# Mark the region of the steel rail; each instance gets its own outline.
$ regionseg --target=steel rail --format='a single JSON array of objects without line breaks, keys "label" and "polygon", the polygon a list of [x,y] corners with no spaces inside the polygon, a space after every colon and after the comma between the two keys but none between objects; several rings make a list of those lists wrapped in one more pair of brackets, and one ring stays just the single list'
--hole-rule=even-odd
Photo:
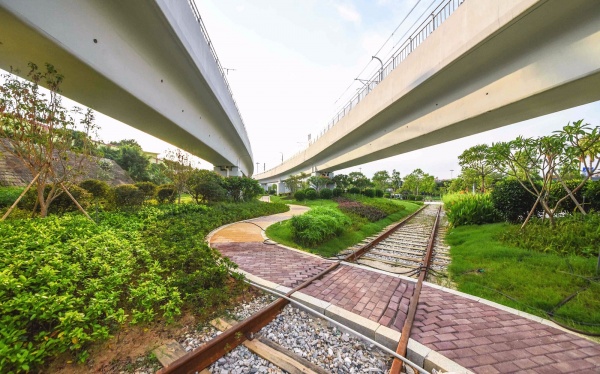
[{"label": "steel rail", "polygon": [[287,293],[285,298],[281,297],[270,304],[255,314],[233,326],[215,338],[178,359],[169,365],[158,371],[157,374],[186,373],[191,373],[202,370],[210,365],[248,339],[252,339],[254,334],[273,320],[289,302],[289,298],[292,294],[305,287],[311,283],[339,266],[340,261],[333,263],[325,270],[307,280]]},{"label": "steel rail", "polygon": [[[433,249],[435,245],[435,240],[439,224],[442,206],[440,204],[429,240],[426,253],[419,276],[410,304],[406,319],[401,332],[401,337],[395,352],[402,356],[406,356],[407,348],[412,328],[423,283],[425,281],[433,254]],[[402,371],[403,361],[394,358],[389,374],[398,374]]]},{"label": "steel rail", "polygon": [[401,360],[413,369],[415,373],[430,374],[428,371],[422,368],[415,363],[402,356],[378,342],[356,331],[349,327],[344,325],[321,313],[301,303],[286,296],[280,296],[277,292],[261,286],[250,281],[245,281],[255,287],[265,291],[279,296],[286,299],[291,303],[318,317],[326,320],[332,324],[351,333],[356,336],[361,338],[374,345],[393,356],[396,360]]},{"label": "steel rail", "polygon": [[343,261],[351,262],[356,260],[367,252],[371,248],[390,236],[391,234],[404,225],[411,219],[427,207],[424,204],[421,208],[414,212],[410,215],[406,217],[401,221],[380,235],[372,241],[364,245],[360,248],[355,251],[344,258]]}]

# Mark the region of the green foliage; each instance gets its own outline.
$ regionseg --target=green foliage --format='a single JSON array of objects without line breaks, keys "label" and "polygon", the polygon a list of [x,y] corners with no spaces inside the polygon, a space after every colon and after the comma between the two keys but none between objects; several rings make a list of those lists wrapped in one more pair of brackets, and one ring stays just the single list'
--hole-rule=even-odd
[{"label": "green foliage", "polygon": [[467,149],[458,157],[460,165],[464,174],[471,174],[475,175],[475,179],[478,179],[482,194],[486,192],[486,181],[489,185],[488,177],[495,171],[496,167],[495,168],[496,163],[493,158],[489,146],[485,144],[480,144]]},{"label": "green foliage", "polygon": [[134,185],[126,185],[128,184],[116,186],[113,190],[113,203],[117,208],[122,207],[137,207],[142,205],[145,199],[145,196],[143,191]]},{"label": "green foliage", "polygon": [[367,188],[363,190],[362,193],[364,195],[371,198],[375,197],[375,190],[371,188]]},{"label": "green foliage", "polygon": [[351,172],[348,176],[348,181],[350,185],[359,189],[359,191],[371,185],[371,182],[368,177],[367,177],[361,172]]},{"label": "green foliage", "polygon": [[106,182],[98,180],[93,179],[89,179],[81,182],[78,186],[88,191],[92,195],[94,199],[98,200],[99,199],[104,199],[108,197],[110,192],[110,186]]},{"label": "green foliage", "polygon": [[173,185],[169,184],[165,184],[167,185],[162,185],[158,187],[156,195],[157,201],[161,204],[167,203],[172,203],[175,201],[176,195],[176,191]]},{"label": "green foliage", "polygon": [[319,197],[322,199],[331,199],[333,195],[333,193],[331,189],[325,188],[319,192]]},{"label": "green foliage", "polygon": [[379,171],[375,172],[372,178],[372,181],[376,189],[383,190],[387,188],[391,185],[391,177],[387,171],[385,170],[381,170],[383,171]]},{"label": "green foliage", "polygon": [[146,200],[151,199],[155,196],[157,188],[157,187],[154,183],[150,182],[139,182],[134,184],[143,193],[144,197]]},{"label": "green foliage", "polygon": [[352,187],[348,189],[348,193],[353,194],[360,194],[361,191],[360,188],[356,187]]},{"label": "green foliage", "polygon": [[525,219],[532,208],[537,198],[529,192],[522,186],[520,182],[514,179],[507,179],[498,183],[492,191],[490,195],[493,204],[497,212],[505,221],[513,223],[521,222]]},{"label": "green foliage", "polygon": [[479,225],[489,223],[500,222],[500,217],[493,204],[489,194],[479,194],[475,195],[469,194],[450,194],[444,196],[443,200],[448,220],[453,227],[465,225]]},{"label": "green foliage", "polygon": [[592,182],[588,182],[584,190],[584,195],[586,200],[586,204],[588,208],[597,212],[600,212],[600,181],[594,181]]},{"label": "green foliage", "polygon": [[318,197],[318,192],[311,188],[304,190],[306,198],[309,200],[316,200]]},{"label": "green foliage", "polygon": [[255,199],[264,192],[263,188],[260,186],[259,182],[251,178],[245,177],[231,177],[223,179],[222,184],[231,200],[235,202],[247,202]]},{"label": "green foliage", "polygon": [[[570,197],[563,200],[558,205],[558,201],[565,196],[565,189],[561,183],[555,183],[551,185],[549,190],[550,196],[549,200],[549,204],[552,206],[556,205],[557,212],[575,213],[578,209],[574,201]],[[569,180],[565,182],[566,186],[573,192],[573,195],[579,204],[583,204],[583,200],[584,188],[580,188],[575,191],[576,188],[580,185],[581,181],[579,180]]]},{"label": "green foliage", "polygon": [[305,192],[301,190],[300,190],[294,193],[294,199],[298,201],[303,201],[306,197]]},{"label": "green foliage", "polygon": [[344,189],[337,187],[332,190],[332,196],[334,197],[338,197],[342,196],[343,192],[343,190]]},{"label": "green foliage", "polygon": [[310,246],[315,246],[329,239],[342,233],[344,229],[351,224],[351,220],[338,210],[324,207],[317,207],[304,214],[299,216],[294,216],[291,220],[292,233],[294,240],[303,245]]},{"label": "green foliage", "polygon": [[186,183],[187,189],[197,203],[201,203],[216,202],[225,200],[227,192],[222,186],[224,182],[222,177],[218,174],[212,171],[206,170],[199,170],[197,169],[192,171],[190,176]]},{"label": "green foliage", "polygon": [[[384,191],[380,189],[376,189],[374,190],[375,196],[375,197],[382,198],[380,197],[384,197]],[[389,198],[389,193],[388,196]]]},{"label": "green foliage", "polygon": [[204,237],[217,226],[244,219],[287,211],[285,204],[254,202],[239,204],[224,204],[207,207],[192,204],[149,206],[133,212],[101,212],[97,224],[80,215],[70,214],[40,219],[7,221],[0,225],[0,247],[4,252],[0,259],[0,369],[1,373],[35,371],[49,358],[68,351],[83,361],[90,343],[106,339],[126,323],[144,323],[163,318],[168,321],[174,320],[184,308],[202,312],[235,298],[243,284],[231,281],[229,274],[234,265],[204,244]]},{"label": "green foliage", "polygon": [[[457,286],[458,290],[545,318],[552,312],[554,318],[575,328],[596,333],[600,332],[600,328],[573,323],[573,320],[589,324],[600,324],[600,283],[587,280],[598,276],[595,272],[596,259],[576,256],[564,256],[549,252],[542,253],[504,243],[498,239],[507,231],[518,230],[518,227],[503,223],[478,226],[464,226],[451,229],[445,238],[451,247],[452,262],[449,268],[452,282]],[[558,308],[559,303],[577,292],[576,297]]]},{"label": "green foliage", "polygon": [[20,187],[0,187],[0,208],[9,207],[13,204],[22,192],[24,188]]},{"label": "green foliage", "polygon": [[423,201],[423,196],[419,195],[414,195],[408,194],[405,199],[411,201]]},{"label": "green foliage", "polygon": [[600,250],[597,243],[600,243],[600,214],[596,213],[592,213],[584,216],[580,214],[569,215],[564,217],[558,218],[554,229],[545,224],[538,218],[533,219],[530,224],[522,229],[516,226],[510,226],[507,230],[501,237],[503,242],[522,248],[539,252],[548,253],[555,253],[559,255],[574,255],[586,257],[593,257],[598,256]]},{"label": "green foliage", "polygon": [[[61,214],[67,212],[79,210],[73,200],[64,192],[58,195],[57,195],[49,209],[49,213],[56,213]],[[82,207],[85,210],[90,206],[93,195],[77,185],[73,185],[67,188],[69,192]]]}]

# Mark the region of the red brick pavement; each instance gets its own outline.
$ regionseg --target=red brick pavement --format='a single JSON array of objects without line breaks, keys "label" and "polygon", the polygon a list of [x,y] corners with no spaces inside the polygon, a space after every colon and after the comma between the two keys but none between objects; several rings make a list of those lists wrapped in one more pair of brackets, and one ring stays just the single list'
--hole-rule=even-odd
[{"label": "red brick pavement", "polygon": [[212,243],[211,246],[219,251],[224,256],[229,258],[239,266],[239,268],[261,278],[268,280],[272,282],[292,288],[300,284],[305,280],[321,272],[331,265],[333,261],[323,260],[313,256],[305,255],[273,245],[268,245],[261,242],[248,242],[246,243]]},{"label": "red brick pavement", "polygon": [[[453,360],[476,373],[600,373],[600,345],[566,332],[475,301],[424,285],[411,337],[417,341]],[[391,276],[352,266],[343,265],[321,279],[308,286],[302,292],[330,303],[399,331],[402,327],[414,288],[414,283]],[[279,247],[258,242],[243,243],[212,243],[213,247],[239,265],[241,269],[267,280],[292,288],[328,267],[332,262]]]}]

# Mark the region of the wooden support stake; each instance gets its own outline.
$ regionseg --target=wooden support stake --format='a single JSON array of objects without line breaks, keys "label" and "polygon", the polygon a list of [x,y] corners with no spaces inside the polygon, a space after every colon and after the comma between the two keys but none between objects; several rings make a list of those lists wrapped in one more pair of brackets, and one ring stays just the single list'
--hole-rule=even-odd
[{"label": "wooden support stake", "polygon": [[63,190],[71,199],[76,205],[78,208],[90,221],[95,222],[89,215],[81,206],[78,202],[72,195],[68,190],[63,184],[61,181],[60,186]]},{"label": "wooden support stake", "polygon": [[30,183],[24,190],[0,220],[0,221],[4,221],[14,209],[22,198],[32,186],[34,184],[41,174],[41,170]]}]

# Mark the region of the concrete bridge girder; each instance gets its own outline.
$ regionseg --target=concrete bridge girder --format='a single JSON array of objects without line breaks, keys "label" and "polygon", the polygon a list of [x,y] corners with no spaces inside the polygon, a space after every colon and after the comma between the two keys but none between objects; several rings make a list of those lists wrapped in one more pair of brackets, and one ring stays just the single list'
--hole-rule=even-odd
[{"label": "concrete bridge girder", "polygon": [[600,12],[595,0],[577,0],[566,2],[539,0],[512,0],[508,1],[467,1],[415,50],[345,117],[302,153],[268,172],[255,176],[260,180],[268,180],[293,174],[315,167],[320,171],[333,171],[388,157],[448,141],[600,99]]},{"label": "concrete bridge girder", "polygon": [[21,68],[21,75],[27,74],[27,63],[31,61],[41,65],[47,62],[53,64],[65,77],[62,92],[65,96],[181,148],[216,165],[239,167],[243,174],[250,175],[254,172],[250,144],[238,111],[197,22],[187,2],[176,0],[155,0],[142,3],[116,0],[94,1],[62,0],[44,1],[0,0],[0,68],[10,70],[11,66]]}]

